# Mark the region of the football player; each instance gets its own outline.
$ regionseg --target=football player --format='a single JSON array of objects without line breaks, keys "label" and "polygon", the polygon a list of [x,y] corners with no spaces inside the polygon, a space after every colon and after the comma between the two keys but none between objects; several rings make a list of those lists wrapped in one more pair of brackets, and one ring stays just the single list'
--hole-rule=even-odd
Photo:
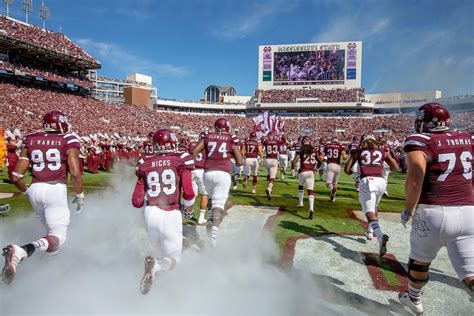
[{"label": "football player", "polygon": [[[355,162],[355,163],[352,168],[352,175],[354,179],[354,187],[357,192],[359,192],[360,174],[360,170],[358,162]],[[348,151],[351,155],[358,150],[359,145],[360,143],[360,139],[356,136],[352,137],[352,141],[348,146]],[[384,161],[384,168],[386,164]]]},{"label": "football player", "polygon": [[[388,144],[385,138],[382,135],[378,137],[378,142],[380,143],[383,150],[387,151],[389,155],[391,155],[395,160],[395,153],[390,145],[391,144]],[[388,187],[388,177],[390,173],[390,168],[385,162],[383,165],[383,170],[382,175],[385,180],[387,183],[387,189]],[[386,188],[386,192],[385,190],[384,195],[388,196],[388,192]]]},{"label": "football player", "polygon": [[288,158],[289,160],[288,153],[288,144],[285,136],[283,135],[282,135],[278,143],[278,147],[279,157],[278,155],[279,164],[281,175],[281,179],[285,179],[285,173],[288,166]]},{"label": "football player", "polygon": [[244,169],[245,174],[242,183],[243,187],[246,188],[248,180],[252,172],[252,193],[255,194],[256,190],[258,176],[259,162],[263,160],[263,155],[262,146],[259,139],[257,137],[255,131],[249,134],[249,138],[245,141],[243,149],[243,155],[245,156]]},{"label": "football player", "polygon": [[361,181],[360,181],[359,199],[363,211],[367,219],[369,231],[366,235],[368,240],[372,239],[372,231],[378,239],[379,251],[381,256],[385,255],[387,251],[387,244],[389,237],[382,230],[378,221],[378,213],[377,208],[384,193],[386,188],[386,183],[382,176],[383,163],[386,162],[394,172],[398,171],[398,166],[395,160],[379,144],[373,134],[364,134],[362,138],[360,146],[352,151],[351,156],[344,167],[345,174],[352,175],[353,166],[357,163],[359,164]]},{"label": "football player", "polygon": [[[84,197],[79,158],[80,140],[70,130],[70,125],[66,116],[58,111],[52,111],[45,114],[43,118],[43,131],[34,133],[27,136],[12,178],[14,184],[29,200],[37,216],[46,228],[46,235],[31,243],[20,246],[12,244],[3,248],[3,255],[6,259],[2,274],[3,281],[8,284],[12,282],[15,276],[18,264],[26,258],[31,256],[36,252],[46,252],[51,255],[56,255],[65,241],[70,217],[67,201],[67,172],[70,173],[75,196],[73,203],[77,204],[76,211],[81,212],[84,202]],[[32,183],[28,188],[24,181],[24,174],[32,165]]]},{"label": "football player", "polygon": [[[235,159],[231,157],[230,161],[231,163],[231,172],[233,189],[235,190],[237,189],[237,185],[238,179],[242,173],[243,169],[242,165],[238,166],[235,162]],[[239,147],[242,153],[242,148],[243,144],[242,143],[238,137],[238,133],[239,131],[236,127],[234,130],[235,139],[238,141]]]},{"label": "football player", "polygon": [[268,186],[265,192],[267,196],[268,200],[271,200],[272,190],[276,176],[278,168],[278,162],[277,158],[279,153],[278,148],[279,150],[278,141],[273,132],[270,132],[264,141],[263,145],[265,153],[265,158],[264,165],[267,171]]},{"label": "football player", "polygon": [[321,137],[319,141],[319,148],[320,156],[322,156],[323,157],[323,161],[321,165],[318,169],[319,177],[319,181],[322,182],[324,181],[323,176],[325,171],[327,167],[327,157],[324,157],[324,150],[325,147],[327,143],[327,141],[325,137]]},{"label": "football player", "polygon": [[[156,275],[163,271],[170,271],[180,262],[183,238],[182,233],[182,215],[180,211],[181,206],[186,209],[182,212],[192,213],[195,197],[192,182],[192,172],[194,168],[194,161],[189,153],[178,152],[178,142],[176,136],[168,129],[160,129],[153,135],[154,154],[140,159],[136,168],[137,180],[132,198],[133,207],[140,208],[145,205],[144,214],[145,224],[150,241],[156,252],[156,257],[150,256],[145,257],[145,269],[140,288],[142,294],[147,294],[150,290]],[[180,206],[181,195],[182,190],[183,205]]]},{"label": "football player", "polygon": [[335,202],[336,198],[337,186],[340,175],[341,169],[340,165],[341,163],[341,156],[344,161],[347,155],[346,154],[345,148],[339,141],[336,137],[332,137],[331,143],[325,145],[323,155],[327,158],[326,179],[326,185],[330,190],[330,201]]},{"label": "football player", "polygon": [[[204,168],[206,159],[205,157],[205,153],[202,151],[197,154],[195,161],[195,168],[192,174],[193,185],[193,189],[196,197],[198,193],[201,194],[200,209],[200,214],[198,220],[198,224],[202,224],[206,223],[205,214],[207,209],[208,201],[208,194],[205,187],[203,180]],[[189,146],[189,153],[191,154],[193,149],[197,146],[197,141],[192,141]],[[199,139],[202,139],[205,134],[203,131],[199,136]]]},{"label": "football player", "polygon": [[314,172],[318,163],[322,163],[319,153],[319,147],[313,147],[312,142],[309,136],[304,136],[302,140],[302,145],[300,153],[296,156],[292,162],[293,169],[299,161],[301,166],[298,171],[298,195],[299,201],[298,208],[303,208],[304,189],[304,185],[306,185],[308,195],[309,207],[309,214],[308,218],[313,220],[314,212]]},{"label": "football player", "polygon": [[405,209],[401,214],[401,222],[404,226],[413,217],[410,239],[410,251],[408,265],[408,276],[409,280],[408,291],[399,294],[400,304],[409,307],[414,313],[423,313],[422,298],[422,291],[428,280],[429,267],[442,246],[447,247],[448,255],[462,285],[474,302],[474,203],[472,171],[473,167],[473,144],[469,134],[462,132],[449,132],[451,121],[449,112],[443,105],[436,103],[426,103],[418,109],[415,125],[416,133],[406,138],[404,146],[408,161],[408,172],[405,185]]},{"label": "football player", "polygon": [[210,219],[207,225],[208,234],[210,235],[212,245],[215,247],[216,245],[219,226],[223,219],[225,206],[229,193],[231,183],[230,170],[230,158],[233,156],[238,166],[243,165],[243,159],[236,136],[230,133],[230,123],[225,118],[218,118],[214,124],[215,132],[209,132],[197,143],[192,152],[193,159],[197,159],[198,154],[204,150],[206,158],[204,170],[203,180],[211,202]]}]

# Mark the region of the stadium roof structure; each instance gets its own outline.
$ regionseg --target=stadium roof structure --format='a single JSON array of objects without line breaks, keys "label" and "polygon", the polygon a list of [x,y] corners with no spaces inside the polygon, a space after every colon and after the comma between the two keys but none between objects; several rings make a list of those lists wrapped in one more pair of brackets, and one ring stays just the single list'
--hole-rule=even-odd
[{"label": "stadium roof structure", "polygon": [[[13,49],[17,51],[23,56],[34,58],[38,58],[72,70],[78,70],[97,69],[101,68],[101,63],[77,45],[63,34],[44,30],[34,26],[4,16],[0,16],[0,48]],[[56,36],[58,36],[72,47],[81,53],[83,58],[74,56],[70,54],[56,50],[44,43],[36,43],[15,37],[15,36],[9,33],[8,27],[14,26],[20,26],[31,30],[31,32],[47,32],[40,35],[46,35],[51,34],[51,41],[54,41]]]}]

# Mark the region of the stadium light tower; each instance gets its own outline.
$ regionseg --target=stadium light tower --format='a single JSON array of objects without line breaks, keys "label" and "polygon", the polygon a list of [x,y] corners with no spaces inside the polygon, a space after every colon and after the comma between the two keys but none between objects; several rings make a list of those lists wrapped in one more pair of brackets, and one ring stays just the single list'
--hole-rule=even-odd
[{"label": "stadium light tower", "polygon": [[32,12],[33,2],[32,0],[23,0],[22,6],[22,10],[25,11],[26,21],[27,24],[28,22],[28,14]]},{"label": "stadium light tower", "polygon": [[46,5],[45,7],[43,0],[41,5],[40,12],[40,16],[43,20],[43,29],[45,29],[45,23],[46,19],[48,19],[50,15],[49,13],[49,9]]},{"label": "stadium light tower", "polygon": [[6,14],[8,18],[9,15],[9,7],[13,4],[13,0],[3,0],[3,1],[6,6]]}]

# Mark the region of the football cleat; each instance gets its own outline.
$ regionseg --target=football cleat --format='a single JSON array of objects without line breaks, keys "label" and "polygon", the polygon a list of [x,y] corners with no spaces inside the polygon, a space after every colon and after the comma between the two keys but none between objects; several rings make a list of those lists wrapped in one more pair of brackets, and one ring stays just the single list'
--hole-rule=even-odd
[{"label": "football cleat", "polygon": [[144,275],[141,281],[141,283],[140,290],[143,295],[146,295],[150,290],[157,272],[157,265],[156,260],[155,258],[151,256],[147,256],[145,259],[145,268]]},{"label": "football cleat", "polygon": [[380,256],[384,256],[387,252],[387,245],[389,238],[389,236],[385,234],[384,234],[378,238],[379,248]]},{"label": "football cleat", "polygon": [[203,217],[199,217],[198,222],[199,225],[203,225],[203,224],[207,223],[207,219],[206,219]]},{"label": "football cleat", "polygon": [[251,192],[252,194],[256,194],[256,190],[254,187]]},{"label": "football cleat", "polygon": [[373,239],[373,231],[369,230],[368,229],[365,233],[366,239],[369,240],[369,241]]},{"label": "football cleat", "polygon": [[3,248],[3,255],[5,258],[5,263],[4,267],[2,271],[2,277],[3,281],[7,284],[11,284],[16,274],[16,269],[18,265],[23,259],[27,257],[26,251],[22,248],[16,245],[9,245]]},{"label": "football cleat", "polygon": [[424,310],[421,301],[419,304],[415,304],[410,298],[408,292],[402,292],[398,294],[399,301],[401,305],[408,307],[411,311],[415,313],[415,315],[419,316],[423,315]]},{"label": "football cleat", "polygon": [[336,200],[336,193],[331,192],[330,195],[330,202],[335,202]]},{"label": "football cleat", "polygon": [[312,220],[314,217],[314,211],[311,211],[310,209],[308,219]]},{"label": "football cleat", "polygon": [[383,193],[385,194],[383,195],[388,197],[389,196],[388,191],[386,191]]},{"label": "football cleat", "polygon": [[242,185],[244,189],[245,187],[246,189],[247,185],[248,178],[244,177],[242,181]]},{"label": "football cleat", "polygon": [[281,179],[285,179],[284,173],[283,175],[282,173]]},{"label": "football cleat", "polygon": [[300,204],[296,207],[299,208],[303,208],[304,207],[303,204]]},{"label": "football cleat", "polygon": [[273,192],[271,190],[267,188],[265,191],[265,192],[269,201],[270,200],[272,199],[271,193]]}]

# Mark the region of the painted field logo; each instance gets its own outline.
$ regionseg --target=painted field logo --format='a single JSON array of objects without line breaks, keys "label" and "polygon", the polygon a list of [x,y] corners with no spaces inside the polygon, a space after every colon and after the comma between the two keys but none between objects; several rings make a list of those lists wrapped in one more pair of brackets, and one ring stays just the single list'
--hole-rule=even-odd
[{"label": "painted field logo", "polygon": [[407,274],[405,270],[398,261],[392,254],[387,254],[383,257],[378,256],[380,254],[361,252],[361,255],[371,277],[375,288],[379,290],[385,290],[399,292],[404,291],[407,287]]}]

